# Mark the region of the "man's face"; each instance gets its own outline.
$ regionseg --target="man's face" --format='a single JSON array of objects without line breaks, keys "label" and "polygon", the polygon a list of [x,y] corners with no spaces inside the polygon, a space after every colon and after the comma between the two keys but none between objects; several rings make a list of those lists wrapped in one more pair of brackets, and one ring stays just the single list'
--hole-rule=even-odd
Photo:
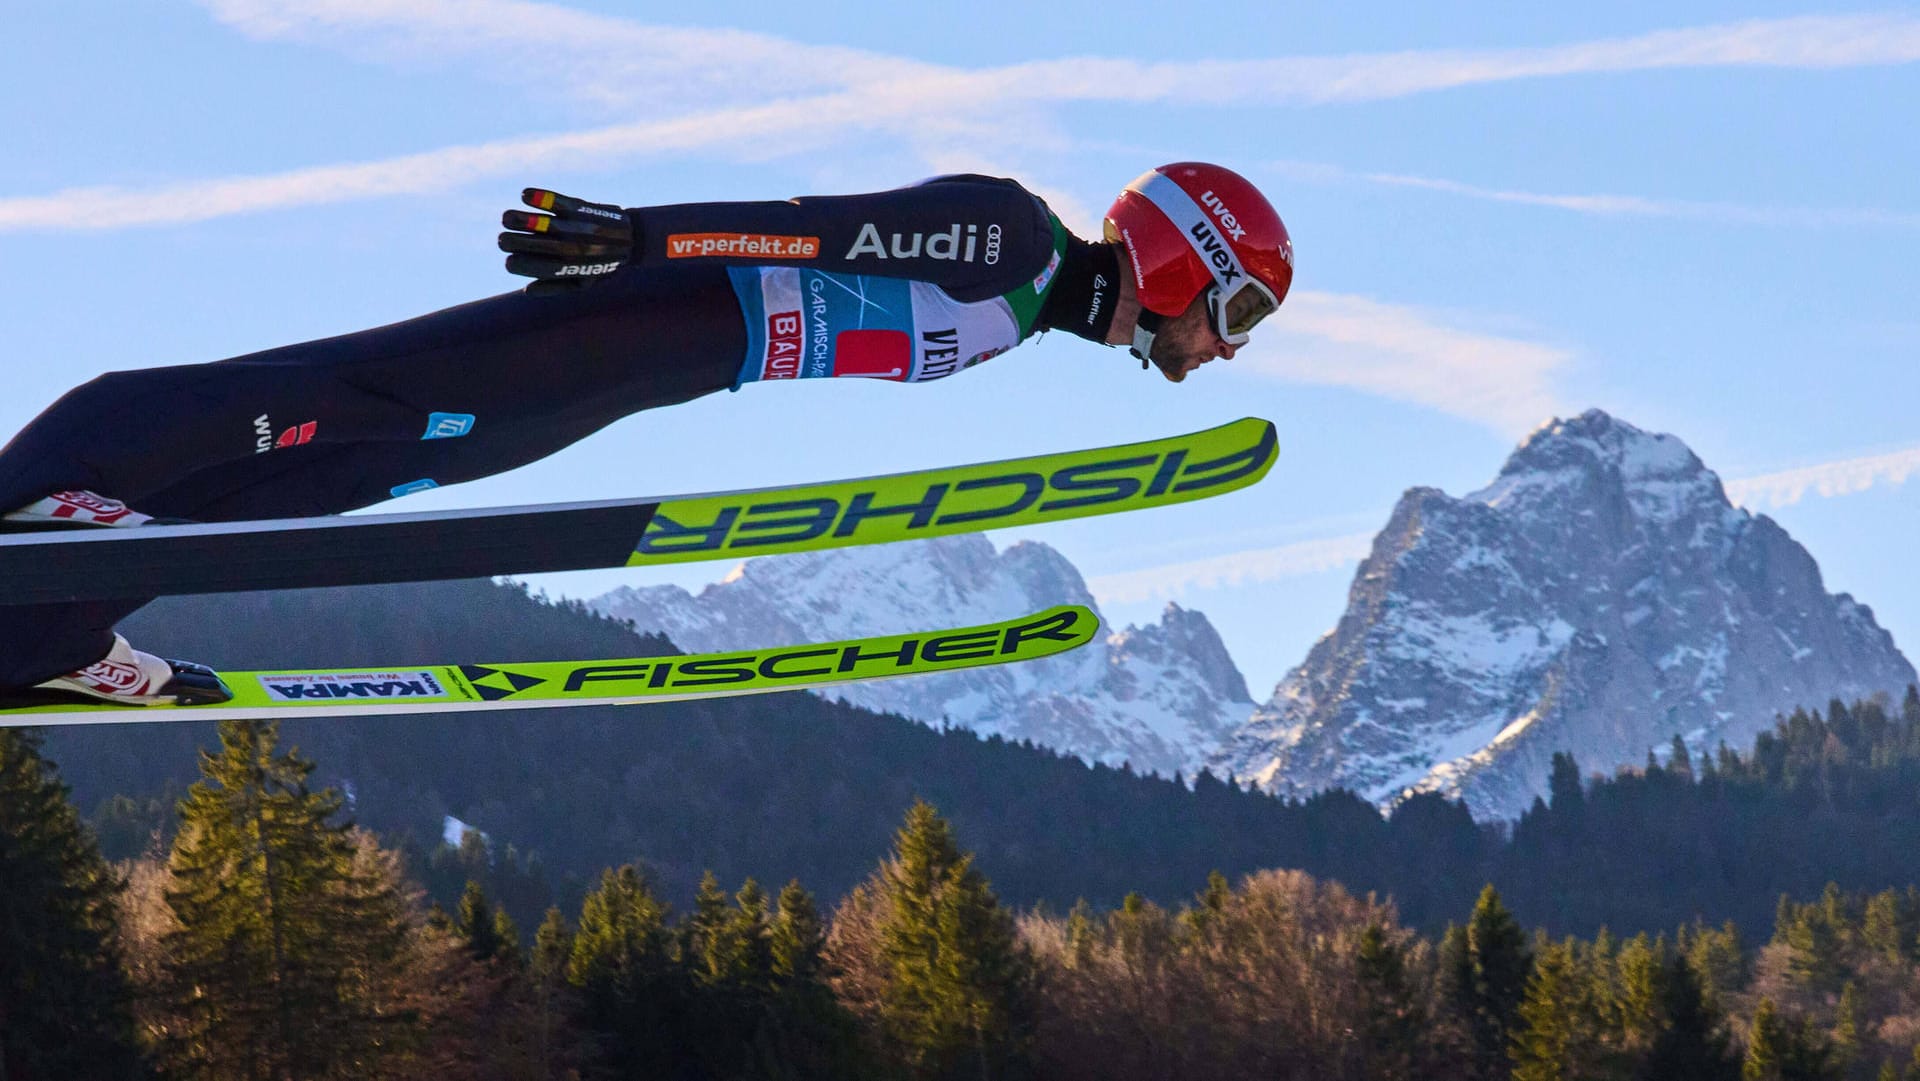
[{"label": "man's face", "polygon": [[1213,324],[1203,290],[1179,316],[1164,321],[1161,330],[1156,334],[1150,354],[1151,361],[1169,381],[1178,383],[1184,380],[1188,374],[1214,358],[1231,359],[1239,348],[1221,340]]}]

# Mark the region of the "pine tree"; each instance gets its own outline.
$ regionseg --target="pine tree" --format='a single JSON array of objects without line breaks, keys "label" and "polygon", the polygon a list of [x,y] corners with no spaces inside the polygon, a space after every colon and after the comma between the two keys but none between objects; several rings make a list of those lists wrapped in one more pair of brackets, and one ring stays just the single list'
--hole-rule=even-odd
[{"label": "pine tree", "polygon": [[734,896],[734,906],[727,928],[730,955],[724,970],[728,981],[747,990],[756,997],[771,990],[773,979],[769,917],[765,892],[751,876]]},{"label": "pine tree", "polygon": [[1477,1077],[1499,1077],[1507,1062],[1507,1048],[1532,963],[1526,937],[1490,883],[1482,891],[1466,926],[1451,928],[1442,944],[1442,972],[1448,1003],[1466,1031]]},{"label": "pine tree", "polygon": [[1567,1081],[1591,1076],[1601,1049],[1595,1015],[1572,941],[1544,946],[1532,968],[1517,1015],[1508,1052],[1513,1065],[1512,1081]]},{"label": "pine tree", "polygon": [[1415,1076],[1423,1060],[1423,1040],[1427,1026],[1418,997],[1410,981],[1402,948],[1390,939],[1381,923],[1369,923],[1361,933],[1355,959],[1355,969],[1364,1008],[1358,1031],[1360,1048],[1365,1057],[1364,1076],[1385,1081],[1404,1081]]},{"label": "pine tree", "polygon": [[1183,913],[1183,919],[1192,931],[1203,938],[1207,935],[1210,929],[1218,924],[1233,894],[1224,875],[1216,869],[1209,873],[1206,889],[1195,898],[1195,904]]},{"label": "pine tree", "polygon": [[1757,1007],[1750,1027],[1747,1050],[1742,1067],[1742,1081],[1781,1081],[1784,1061],[1789,1053],[1788,1043],[1790,1038],[1785,1024],[1779,1018],[1776,1005],[1770,997],[1763,997]]},{"label": "pine tree", "polygon": [[676,1031],[687,992],[681,970],[673,962],[667,908],[636,869],[630,865],[604,872],[597,888],[586,896],[568,962],[567,978],[578,997],[581,1027],[594,1039],[602,1065],[619,1076],[652,1076],[668,1074],[675,1068]]},{"label": "pine tree", "polygon": [[1666,1024],[1664,1013],[1666,947],[1664,941],[1652,943],[1643,932],[1624,944],[1613,963],[1613,1018],[1621,1047],[1630,1057],[1644,1057]]},{"label": "pine tree", "polygon": [[723,982],[726,970],[733,967],[732,948],[728,932],[730,920],[726,894],[712,871],[707,869],[703,874],[698,886],[693,909],[683,929],[683,956],[696,984],[703,987],[712,987]]},{"label": "pine tree", "polygon": [[512,969],[518,969],[524,966],[525,960],[521,947],[520,933],[517,925],[504,907],[496,907],[493,913],[493,940],[498,943],[496,957]]},{"label": "pine tree", "polygon": [[1584,788],[1574,756],[1570,753],[1556,752],[1552,755],[1549,779],[1550,806],[1556,814],[1571,816],[1569,820],[1576,818],[1584,807],[1585,799]]},{"label": "pine tree", "polygon": [[505,954],[508,947],[501,934],[495,913],[478,880],[469,879],[450,925],[450,930],[464,942],[468,951],[477,962],[487,962]]},{"label": "pine tree", "polygon": [[1899,896],[1892,890],[1887,890],[1869,897],[1863,915],[1862,938],[1869,949],[1890,964],[1902,964],[1906,959],[1912,944],[1904,931]]},{"label": "pine tree", "polygon": [[986,879],[957,845],[949,824],[928,803],[916,800],[895,840],[894,853],[878,874],[887,917],[881,934],[889,975],[882,1008],[882,1024],[909,1069],[920,1078],[997,1077],[1019,1069],[1027,1053],[1032,1027],[1032,965],[1016,937],[1011,917],[998,904]]},{"label": "pine tree", "polygon": [[776,910],[769,932],[770,967],[777,981],[788,986],[817,982],[822,974],[822,957],[826,936],[825,929],[811,896],[796,879],[783,888],[777,899]]},{"label": "pine tree", "polygon": [[758,1040],[762,1060],[783,1065],[764,1071],[767,1076],[816,1077],[866,1077],[878,1072],[876,1065],[865,1060],[853,1018],[837,1000],[826,982],[827,969],[824,959],[827,934],[813,898],[795,879],[779,892],[767,932],[767,953],[774,994],[769,1022]]},{"label": "pine tree", "polygon": [[1833,1058],[1833,1046],[1817,1032],[1809,1021],[1791,1024],[1781,1017],[1772,999],[1763,997],[1758,1005],[1749,1034],[1748,1049],[1742,1068],[1742,1081],[1838,1081],[1845,1073]]},{"label": "pine tree", "polygon": [[1692,779],[1694,771],[1691,756],[1683,739],[1677,734],[1672,737],[1668,768],[1679,775]]},{"label": "pine tree", "polygon": [[1835,1062],[1843,1073],[1857,1060],[1860,1049],[1860,997],[1856,984],[1849,979],[1844,985],[1835,1010],[1835,1017],[1831,1035]]},{"label": "pine tree", "polygon": [[0,727],[0,1078],[103,1078],[136,1076],[140,1070],[127,985],[114,935],[115,901],[122,887],[73,808],[52,764],[41,756],[39,733],[29,729]]},{"label": "pine tree", "polygon": [[542,1079],[553,1077],[563,1056],[558,1053],[560,1044],[566,1041],[555,1037],[563,1028],[563,1019],[567,1011],[566,996],[568,992],[567,972],[572,946],[572,935],[559,908],[548,909],[536,933],[528,968],[536,1016],[536,1059],[542,1070]]},{"label": "pine tree", "polygon": [[683,961],[691,973],[693,986],[685,1032],[692,1072],[713,1077],[736,1077],[749,1075],[756,1052],[773,1037],[768,1030],[772,980],[765,895],[751,878],[742,886],[732,907],[710,871],[702,879],[692,915],[684,929]]},{"label": "pine tree", "polygon": [[1817,991],[1833,991],[1845,977],[1843,949],[1844,915],[1837,922],[1832,911],[1839,901],[1830,896],[1817,905],[1790,906],[1791,916],[1782,937],[1789,948],[1788,973],[1798,985]]},{"label": "pine tree", "polygon": [[1687,1078],[1696,1081],[1732,1081],[1739,1073],[1739,1062],[1729,1053],[1729,1040],[1706,997],[1692,966],[1677,953],[1666,961],[1662,990],[1662,1012],[1665,1021],[1637,1076],[1649,1081],[1672,1078]]},{"label": "pine tree", "polygon": [[337,790],[309,791],[312,763],[277,749],[277,724],[232,720],[220,724],[221,752],[201,754],[202,781],[194,784],[180,806],[181,827],[170,857],[174,886],[166,895],[180,928],[168,936],[164,996],[174,1019],[161,1048],[173,1073],[188,1077],[261,1076],[330,1077],[373,1073],[380,1058],[407,1038],[408,1017],[387,1012],[381,989],[395,981],[408,928],[396,881],[360,863],[350,824],[335,821],[343,805]]},{"label": "pine tree", "polygon": [[1099,943],[1099,931],[1091,905],[1083,898],[1079,898],[1069,912],[1065,928],[1067,943],[1067,961],[1070,968],[1083,969],[1092,962],[1094,951]]}]

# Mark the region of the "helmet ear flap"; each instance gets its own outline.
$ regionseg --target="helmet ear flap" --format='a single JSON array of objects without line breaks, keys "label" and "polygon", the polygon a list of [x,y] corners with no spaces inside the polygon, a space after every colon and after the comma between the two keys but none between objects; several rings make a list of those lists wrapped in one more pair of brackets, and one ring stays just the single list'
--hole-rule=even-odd
[{"label": "helmet ear flap", "polygon": [[1132,355],[1141,360],[1143,372],[1148,369],[1151,349],[1155,338],[1164,324],[1164,317],[1157,313],[1142,307],[1135,325],[1129,350]]}]

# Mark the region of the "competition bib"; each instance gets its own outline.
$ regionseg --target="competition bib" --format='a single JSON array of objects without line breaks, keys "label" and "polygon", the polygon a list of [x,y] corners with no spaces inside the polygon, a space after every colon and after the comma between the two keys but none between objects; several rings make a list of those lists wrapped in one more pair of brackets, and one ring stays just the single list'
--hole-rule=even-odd
[{"label": "competition bib", "polygon": [[958,303],[937,286],[909,280],[837,273],[808,268],[766,266],[731,268],[728,272],[743,309],[749,344],[737,383],[799,378],[862,377],[914,383],[939,379],[986,360],[1018,344],[1022,335],[1012,307],[1003,297],[972,303]]}]

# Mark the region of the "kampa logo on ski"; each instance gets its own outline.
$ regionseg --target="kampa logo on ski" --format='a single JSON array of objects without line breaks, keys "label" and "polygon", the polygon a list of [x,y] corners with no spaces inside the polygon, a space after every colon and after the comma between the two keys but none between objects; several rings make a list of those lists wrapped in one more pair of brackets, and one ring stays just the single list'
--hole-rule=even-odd
[{"label": "kampa logo on ski", "polygon": [[272,701],[344,700],[349,699],[379,700],[446,697],[447,691],[432,671],[414,671],[354,673],[295,673],[259,677],[262,686]]},{"label": "kampa logo on ski", "polygon": [[855,482],[825,490],[784,492],[775,501],[743,494],[737,504],[719,498],[665,504],[651,519],[632,559],[638,564],[653,556],[732,552],[748,555],[783,547],[818,547],[852,543],[874,543],[937,533],[1005,527],[1185,500],[1212,489],[1227,489],[1267,466],[1278,451],[1274,430],[1268,425],[1257,443],[1213,459],[1194,460],[1186,448],[1124,456],[1073,463],[1047,472],[1033,471],[1029,463],[953,471],[933,477]]}]

